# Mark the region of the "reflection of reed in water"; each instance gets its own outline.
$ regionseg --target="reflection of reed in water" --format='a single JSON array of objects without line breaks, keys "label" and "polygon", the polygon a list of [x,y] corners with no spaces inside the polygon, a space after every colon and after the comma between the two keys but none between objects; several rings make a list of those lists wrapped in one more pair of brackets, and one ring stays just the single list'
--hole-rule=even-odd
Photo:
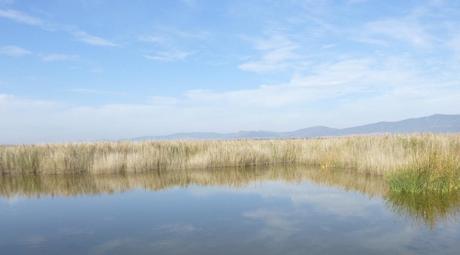
[{"label": "reflection of reed in water", "polygon": [[454,192],[442,194],[438,193],[431,193],[415,194],[407,193],[389,192],[386,197],[387,204],[398,214],[405,215],[418,223],[423,223],[433,229],[439,222],[446,222],[455,220],[460,214],[460,193]]},{"label": "reflection of reed in water", "polygon": [[361,193],[370,196],[384,197],[389,207],[398,214],[406,215],[418,222],[433,227],[438,222],[453,218],[460,210],[460,194],[456,193],[442,194],[410,194],[390,192],[387,184],[381,176],[357,174],[352,170],[348,171],[343,169],[313,169],[300,166],[277,166],[279,167],[233,168],[184,170],[158,170],[140,174],[112,175],[92,175],[88,174],[74,175],[34,175],[0,176],[0,196],[8,198],[19,196],[31,197],[50,196],[69,196],[107,194],[126,191],[133,189],[160,190],[176,187],[186,187],[190,185],[209,186],[243,187],[255,182],[274,181],[280,181],[292,183],[310,182],[320,185],[328,186]]},{"label": "reflection of reed in water", "polygon": [[184,187],[189,185],[242,187],[254,182],[273,181],[298,182],[310,181],[318,184],[337,187],[352,191],[356,191],[373,196],[382,196],[386,191],[386,185],[382,177],[367,175],[359,175],[342,169],[338,170],[326,169],[310,169],[300,166],[278,166],[280,167],[250,168],[243,169],[239,168],[180,170],[159,170],[141,174],[121,175],[31,175],[9,176],[0,176],[0,196],[6,197],[19,196],[36,197],[49,195],[54,196],[70,196],[90,194],[121,192],[136,188],[151,190],[158,190],[176,187]]}]

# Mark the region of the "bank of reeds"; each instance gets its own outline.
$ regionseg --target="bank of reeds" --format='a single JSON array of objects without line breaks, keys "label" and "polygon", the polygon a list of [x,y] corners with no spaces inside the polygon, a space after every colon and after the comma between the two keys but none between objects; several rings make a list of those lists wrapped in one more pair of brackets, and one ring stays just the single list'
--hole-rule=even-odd
[{"label": "bank of reeds", "polygon": [[314,139],[272,140],[197,141],[128,142],[108,142],[36,145],[0,146],[0,173],[4,175],[9,174],[65,174],[76,173],[97,174],[120,173],[128,174],[158,170],[189,169],[256,166],[282,164],[302,164],[319,166],[321,168],[350,168],[362,173],[387,176],[391,189],[397,192],[453,191],[460,189],[460,135],[447,135],[420,134],[416,135],[386,135],[345,137]]}]

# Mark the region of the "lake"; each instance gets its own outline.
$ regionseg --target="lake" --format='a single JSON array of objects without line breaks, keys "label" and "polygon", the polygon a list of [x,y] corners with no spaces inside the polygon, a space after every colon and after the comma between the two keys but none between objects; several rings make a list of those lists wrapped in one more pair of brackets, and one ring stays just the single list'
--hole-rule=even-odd
[{"label": "lake", "polygon": [[128,175],[108,175],[0,176],[0,254],[229,254],[460,254],[460,199],[457,194],[416,196],[392,194],[388,192],[385,181],[379,177],[353,174],[346,170],[330,170],[314,169],[298,166],[234,169],[159,171],[146,174]]}]

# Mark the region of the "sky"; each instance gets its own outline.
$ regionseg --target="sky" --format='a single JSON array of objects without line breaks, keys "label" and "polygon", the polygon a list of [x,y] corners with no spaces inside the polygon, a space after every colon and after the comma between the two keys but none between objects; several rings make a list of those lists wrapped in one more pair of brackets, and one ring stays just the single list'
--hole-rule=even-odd
[{"label": "sky", "polygon": [[439,113],[460,114],[460,1],[426,0],[340,0],[290,0],[280,1],[258,0],[180,0],[174,1],[70,0],[46,0],[38,1],[0,0],[0,144],[33,143],[122,139],[141,136],[200,131],[231,132],[242,130],[286,131],[319,125],[341,128],[384,120],[390,121]]}]

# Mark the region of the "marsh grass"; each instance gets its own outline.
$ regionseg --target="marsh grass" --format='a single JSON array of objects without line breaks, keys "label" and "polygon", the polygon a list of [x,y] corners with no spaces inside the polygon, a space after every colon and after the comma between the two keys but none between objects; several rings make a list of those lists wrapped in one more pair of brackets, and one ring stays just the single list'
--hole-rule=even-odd
[{"label": "marsh grass", "polygon": [[448,193],[460,191],[460,164],[458,152],[455,152],[458,154],[442,154],[436,151],[432,152],[427,152],[428,154],[409,165],[401,168],[387,176],[390,188],[393,192],[406,193],[430,193],[434,192],[439,193]]},{"label": "marsh grass", "polygon": [[5,175],[52,174],[106,174],[119,173],[123,174],[140,173],[161,170],[188,169],[205,169],[229,167],[247,168],[254,166],[263,166],[297,164],[317,166],[321,169],[343,168],[352,169],[357,172],[374,175],[387,176],[391,189],[397,192],[421,192],[431,191],[448,192],[459,189],[460,135],[414,134],[416,135],[391,135],[357,136],[316,139],[268,140],[197,141],[127,142],[106,142],[7,146],[0,146],[0,174]]}]

